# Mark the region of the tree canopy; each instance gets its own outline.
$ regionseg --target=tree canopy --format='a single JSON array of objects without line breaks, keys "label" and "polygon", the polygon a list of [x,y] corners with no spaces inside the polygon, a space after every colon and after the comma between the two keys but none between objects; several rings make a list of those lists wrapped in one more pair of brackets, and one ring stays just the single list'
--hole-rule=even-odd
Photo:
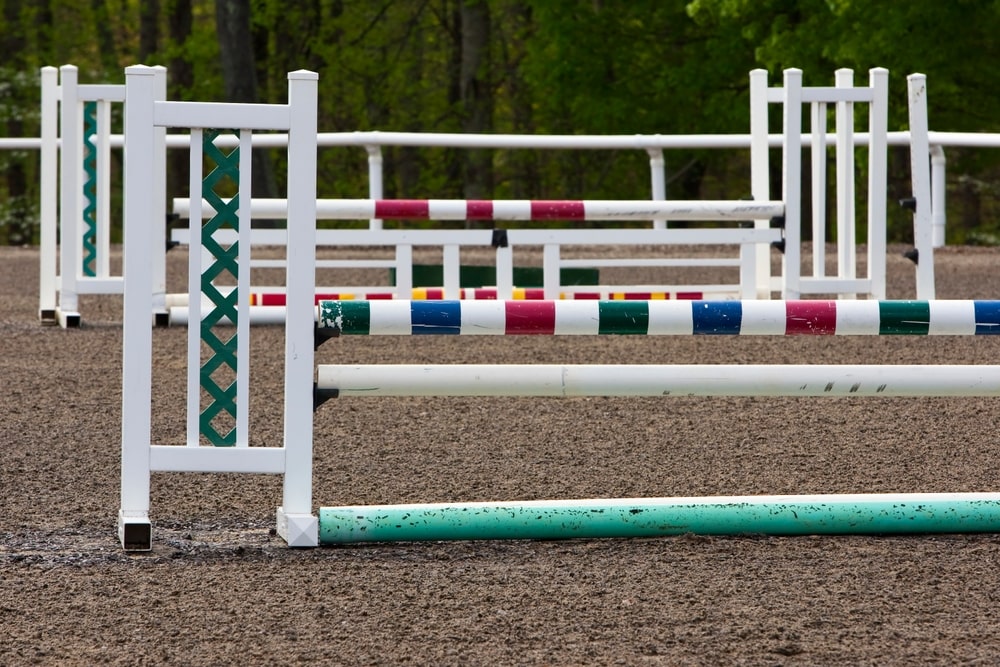
[{"label": "tree canopy", "polygon": [[[38,137],[38,68],[45,65],[77,64],[82,83],[122,83],[124,66],[139,63],[167,65],[172,99],[284,101],[287,71],[305,68],[320,72],[320,131],[364,130],[541,134],[679,134],[746,133],[749,126],[748,71],[762,66],[777,82],[784,67],[802,68],[807,85],[831,85],[836,68],[853,68],[859,81],[876,65],[891,70],[890,129],[906,129],[906,74],[927,74],[930,129],[996,133],[1000,124],[1000,99],[990,93],[996,89],[1000,2],[983,0],[907,3],[879,0],[311,0],[291,3],[280,0],[4,0],[0,29],[7,57],[0,67],[0,135]],[[394,147],[385,150],[385,195],[407,197],[648,198],[650,167],[642,151],[477,151]],[[987,239],[1000,230],[994,203],[1000,175],[1000,152],[958,148],[948,150],[949,243]],[[749,189],[745,155],[735,151],[668,151],[669,197],[742,196]],[[35,239],[38,196],[37,153],[4,151],[0,240],[17,244]],[[367,191],[366,155],[357,149],[323,149],[320,158],[320,192],[326,196],[364,196]],[[896,150],[891,160],[893,195],[908,193],[908,154]],[[909,239],[909,215],[891,209],[891,235]],[[283,189],[279,168],[272,188]]]}]

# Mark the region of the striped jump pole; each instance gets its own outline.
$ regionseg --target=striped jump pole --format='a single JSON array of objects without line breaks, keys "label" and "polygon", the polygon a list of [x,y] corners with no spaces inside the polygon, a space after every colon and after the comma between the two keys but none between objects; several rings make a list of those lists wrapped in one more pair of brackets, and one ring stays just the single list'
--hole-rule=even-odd
[{"label": "striped jump pole", "polygon": [[996,532],[1000,527],[1000,493],[915,493],[911,494],[844,494],[777,496],[741,496],[560,500],[327,507],[319,509],[319,542],[326,545],[362,542],[464,540],[604,538],[656,537],[689,534],[726,536],[743,534],[792,535],[864,535]]},{"label": "striped jump pole", "polygon": [[[604,286],[594,285],[563,292],[558,296],[562,300],[676,300],[726,299],[726,292],[719,285],[712,291],[685,289],[664,289],[653,286]],[[388,300],[397,298],[394,289],[389,288],[373,288],[369,291],[347,288],[340,292],[316,293],[316,302],[331,300]],[[287,299],[286,291],[250,290],[250,306],[284,306]],[[459,288],[459,300],[497,300],[501,298],[498,288],[490,286]],[[449,300],[444,287],[414,287],[411,291],[411,300],[419,301],[436,300]],[[512,300],[545,300],[545,292],[543,287],[513,287]]]},{"label": "striped jump pole", "polygon": [[972,300],[902,301],[851,300],[757,301],[678,301],[552,300],[520,301],[512,300],[392,301],[321,301],[319,305],[319,336],[444,334],[465,335],[509,335],[532,334],[571,335],[628,334],[643,335],[1000,335],[1000,301]]},{"label": "striped jump pole", "polygon": [[[783,201],[707,200],[687,201],[613,200],[458,200],[436,199],[417,200],[351,199],[319,199],[316,203],[317,219],[336,220],[395,219],[454,221],[631,221],[668,220],[709,221],[732,220],[736,221],[769,219],[785,215],[785,206]],[[251,203],[251,217],[282,218],[287,214],[287,200],[255,197]],[[183,200],[176,200],[175,211],[184,215],[189,204]],[[213,213],[209,207],[203,213]]]}]

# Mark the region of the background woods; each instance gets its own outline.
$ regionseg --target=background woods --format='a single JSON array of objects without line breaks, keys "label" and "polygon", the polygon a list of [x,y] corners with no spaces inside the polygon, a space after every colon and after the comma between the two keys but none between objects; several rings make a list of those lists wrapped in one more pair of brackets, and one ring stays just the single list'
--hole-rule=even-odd
[{"label": "background woods", "polygon": [[[871,66],[888,67],[891,78],[890,130],[906,129],[906,74],[927,73],[932,130],[995,132],[1000,124],[997,68],[1000,4],[979,0],[932,3],[806,0],[315,0],[291,3],[278,0],[3,0],[0,34],[5,58],[0,68],[0,134],[12,137],[38,137],[39,66],[76,64],[82,83],[123,82],[123,67],[137,62],[167,65],[172,99],[283,102],[286,72],[303,67],[320,72],[320,131],[364,130],[539,134],[677,134],[746,133],[749,125],[747,74],[754,67],[766,67],[775,81],[784,67],[802,67],[807,85],[832,84],[835,68],[850,67],[861,81]],[[649,198],[648,157],[641,151],[480,151],[394,147],[384,149],[386,197],[549,198]],[[1000,230],[994,199],[1000,184],[1000,151],[952,148],[948,153],[948,243],[990,241]],[[739,151],[667,151],[668,197],[734,198],[750,191],[746,155]],[[0,151],[0,243],[35,242],[38,201],[37,151]],[[359,197],[367,194],[367,157],[357,148],[323,148],[320,157],[320,194]],[[907,149],[898,148],[890,159],[892,200],[909,194]],[[255,178],[259,195],[282,193],[280,154],[258,156],[275,164],[267,179]],[[896,241],[909,239],[909,214],[890,209],[890,233]],[[171,182],[183,179],[186,156],[174,155]]]}]

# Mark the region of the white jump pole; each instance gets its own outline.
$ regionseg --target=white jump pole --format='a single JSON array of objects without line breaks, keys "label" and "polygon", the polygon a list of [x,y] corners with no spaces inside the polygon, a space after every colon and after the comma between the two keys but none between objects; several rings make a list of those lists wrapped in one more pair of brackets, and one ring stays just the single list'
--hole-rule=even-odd
[{"label": "white jump pole", "polygon": [[800,396],[823,397],[874,396],[897,397],[956,396],[1000,396],[1000,366],[974,365],[765,365],[544,365],[522,364],[384,365],[322,365],[318,367],[317,389],[327,396],[354,397],[415,396],[520,396],[553,397],[614,396],[630,397],[673,396]]}]

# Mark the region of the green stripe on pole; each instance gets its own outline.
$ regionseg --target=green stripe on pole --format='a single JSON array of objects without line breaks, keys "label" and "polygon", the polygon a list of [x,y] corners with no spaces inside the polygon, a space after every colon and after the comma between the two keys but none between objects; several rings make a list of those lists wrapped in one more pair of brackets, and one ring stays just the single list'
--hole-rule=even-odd
[{"label": "green stripe on pole", "polygon": [[370,335],[370,301],[365,300],[361,301],[320,301],[319,328],[335,328],[343,335]]},{"label": "green stripe on pole", "polygon": [[648,331],[649,313],[647,301],[623,301],[600,301],[599,306],[599,328],[598,333],[602,335],[615,334],[632,334],[645,335]]},{"label": "green stripe on pole", "polygon": [[382,506],[328,507],[319,509],[319,541],[324,545],[360,542],[653,537],[689,534],[712,535],[762,534],[777,535],[902,534],[997,532],[1000,528],[1000,499],[994,494],[865,494],[857,495],[728,497],[543,501]]},{"label": "green stripe on pole", "polygon": [[930,312],[929,302],[925,301],[879,301],[880,323],[880,335],[925,335],[929,334]]}]

